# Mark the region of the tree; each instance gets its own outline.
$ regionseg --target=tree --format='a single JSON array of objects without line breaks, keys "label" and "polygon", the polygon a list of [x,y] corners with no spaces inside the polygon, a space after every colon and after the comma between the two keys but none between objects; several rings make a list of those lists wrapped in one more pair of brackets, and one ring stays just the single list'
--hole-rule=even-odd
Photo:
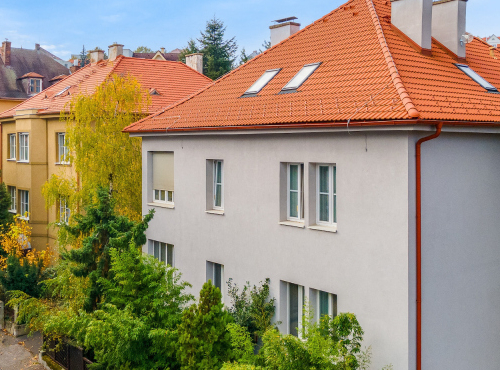
[{"label": "tree", "polygon": [[111,187],[117,212],[138,222],[141,218],[142,199],[140,190],[142,185],[141,139],[132,138],[122,132],[123,128],[144,117],[150,102],[150,95],[145,93],[136,78],[130,75],[124,76],[114,75],[96,89],[95,93],[91,95],[80,94],[72,97],[68,113],[61,112],[61,119],[67,121],[67,140],[70,153],[70,159],[79,175],[79,184],[74,175],[54,174],[44,185],[42,191],[45,198],[47,208],[56,204],[62,196],[66,199],[73,214],[78,207],[84,207],[95,201],[97,187]]},{"label": "tree", "polygon": [[178,340],[177,357],[182,370],[197,369],[201,370],[220,369],[223,363],[233,359],[231,340],[231,336],[226,326],[233,321],[231,315],[223,309],[222,297],[219,288],[216,288],[210,281],[204,284],[200,294],[199,303],[191,305],[183,314],[181,323],[178,328]]},{"label": "tree", "polygon": [[86,50],[84,45],[83,45],[79,60],[80,60],[80,67],[82,67],[82,68],[86,65],[90,63],[90,61],[88,53]]},{"label": "tree", "polygon": [[63,230],[78,241],[79,247],[61,253],[61,258],[76,263],[71,272],[77,277],[89,277],[89,285],[84,307],[87,312],[92,312],[97,308],[102,299],[104,289],[102,279],[108,279],[111,266],[111,250],[125,250],[132,241],[136,245],[142,245],[146,243],[145,231],[149,222],[153,216],[153,210],[141,221],[137,222],[131,221],[127,217],[118,215],[114,210],[115,202],[108,190],[100,187],[97,193],[97,203],[87,206],[84,214],[78,214],[74,217],[75,225],[62,225]]},{"label": "tree", "polygon": [[179,60],[183,62],[184,63],[186,63],[186,55],[189,55],[195,53],[199,53],[200,51],[197,46],[195,40],[191,39],[190,39],[188,43],[188,46],[184,49],[183,49],[179,55]]},{"label": "tree", "polygon": [[135,53],[153,53],[154,51],[148,47],[144,46],[138,46],[134,52]]},{"label": "tree", "polygon": [[240,65],[241,65],[247,62],[251,59],[246,53],[246,51],[244,47],[241,51],[240,58]]},{"label": "tree", "polygon": [[204,74],[208,77],[214,80],[232,70],[235,59],[237,48],[235,37],[228,40],[223,39],[226,29],[223,22],[215,17],[207,22],[205,31],[201,33],[201,38],[197,39],[200,44],[200,52],[204,54],[203,62],[204,70]]},{"label": "tree", "polygon": [[[267,40],[264,40],[263,44],[262,45],[262,46],[264,49],[265,50],[269,49],[271,46],[271,42]],[[261,50],[260,52],[262,52]]]},{"label": "tree", "polygon": [[11,206],[11,198],[6,186],[5,183],[1,183],[0,186],[0,232],[4,232],[11,223],[13,222],[14,218],[13,214],[9,211]]}]

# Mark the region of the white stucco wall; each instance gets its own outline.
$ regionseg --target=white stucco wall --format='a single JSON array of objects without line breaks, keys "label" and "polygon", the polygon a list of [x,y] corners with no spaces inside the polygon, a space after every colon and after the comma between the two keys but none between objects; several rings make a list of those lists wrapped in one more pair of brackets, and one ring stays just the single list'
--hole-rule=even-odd
[{"label": "white stucco wall", "polygon": [[[173,151],[175,167],[175,209],[156,208],[156,213],[147,232],[148,238],[175,245],[175,265],[193,285],[193,293],[197,295],[206,278],[206,260],[224,264],[224,281],[231,277],[241,286],[247,281],[256,284],[269,276],[273,296],[279,300],[280,280],[303,285],[308,296],[310,287],[338,295],[338,312],[355,312],[365,332],[365,346],[372,345],[374,370],[392,362],[395,369],[408,369],[409,354],[408,289],[408,137],[406,132],[380,133],[353,133],[339,132],[315,134],[253,134],[198,136],[143,137],[144,213],[151,207],[146,204],[151,201],[151,161],[148,167],[148,151]],[[281,162],[305,162],[305,195],[307,200],[309,163],[337,163],[338,220],[338,233],[333,233],[280,225],[280,203],[279,175]],[[225,212],[223,216],[206,213],[206,159],[224,159],[224,194]],[[306,226],[315,222],[308,217],[308,205],[306,201]]]},{"label": "white stucco wall", "polygon": [[[466,134],[443,133],[440,137],[422,145],[422,361],[422,368],[428,370],[452,369],[457,370],[479,369],[494,370],[500,368],[500,194],[500,135]],[[417,138],[411,140],[410,149]]]}]

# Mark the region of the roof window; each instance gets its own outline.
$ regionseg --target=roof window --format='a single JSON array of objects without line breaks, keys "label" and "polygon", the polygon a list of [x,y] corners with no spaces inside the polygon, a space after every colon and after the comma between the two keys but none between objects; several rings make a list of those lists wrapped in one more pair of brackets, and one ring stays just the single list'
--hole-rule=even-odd
[{"label": "roof window", "polygon": [[321,62],[319,63],[315,63],[304,65],[300,71],[284,86],[281,92],[292,92],[298,89],[312,74],[316,69],[320,66]]},{"label": "roof window", "polygon": [[459,64],[455,64],[459,69],[467,75],[473,80],[489,92],[495,93],[499,93],[497,89],[477,73],[468,66],[467,65]]},{"label": "roof window", "polygon": [[260,92],[279,72],[282,68],[280,68],[276,69],[266,70],[262,76],[243,94],[243,97],[248,96],[254,96]]},{"label": "roof window", "polygon": [[72,86],[68,86],[66,87],[62,90],[53,96],[57,97],[55,96],[60,96],[70,88]]}]

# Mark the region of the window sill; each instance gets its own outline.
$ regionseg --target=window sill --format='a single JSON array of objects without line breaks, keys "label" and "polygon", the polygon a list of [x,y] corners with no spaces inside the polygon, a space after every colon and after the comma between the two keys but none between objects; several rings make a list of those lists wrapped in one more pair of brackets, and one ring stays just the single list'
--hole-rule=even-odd
[{"label": "window sill", "polygon": [[215,209],[211,210],[206,210],[205,213],[210,214],[220,215],[224,215],[224,210],[218,210]]},{"label": "window sill", "polygon": [[279,223],[280,225],[296,227],[301,228],[305,228],[305,225],[303,221],[283,221]]},{"label": "window sill", "polygon": [[11,209],[13,210],[9,210],[7,211],[13,214],[17,214],[17,210]]},{"label": "window sill", "polygon": [[8,158],[7,161],[16,162],[17,159],[15,158]]},{"label": "window sill", "polygon": [[173,209],[175,208],[174,204],[161,203],[155,202],[150,202],[152,203],[147,203],[148,206],[160,207],[162,208]]},{"label": "window sill", "polygon": [[312,225],[308,227],[308,229],[321,231],[337,233],[337,225],[335,224],[333,225],[328,226],[322,225]]},{"label": "window sill", "polygon": [[28,164],[29,162],[29,160],[20,160],[16,162],[19,163],[24,163]]},{"label": "window sill", "polygon": [[21,216],[17,217],[22,220],[29,221],[29,217]]},{"label": "window sill", "polygon": [[56,162],[55,165],[69,166],[71,164],[68,162]]}]

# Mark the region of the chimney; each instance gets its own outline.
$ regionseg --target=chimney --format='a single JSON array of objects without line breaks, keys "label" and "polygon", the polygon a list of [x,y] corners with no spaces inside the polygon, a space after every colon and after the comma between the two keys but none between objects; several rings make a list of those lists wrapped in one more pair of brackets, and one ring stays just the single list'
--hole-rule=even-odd
[{"label": "chimney", "polygon": [[2,46],[0,51],[0,55],[4,65],[9,66],[11,63],[11,42],[9,41],[4,41],[3,43],[2,41]]},{"label": "chimney", "polygon": [[160,49],[162,54],[166,53],[165,52],[165,48],[164,47],[160,47],[162,48]]},{"label": "chimney", "polygon": [[104,59],[104,51],[102,50],[97,49],[90,51],[90,60],[91,64],[94,64]]},{"label": "chimney", "polygon": [[431,50],[432,44],[431,37],[433,10],[433,0],[391,0],[391,23],[424,50]]},{"label": "chimney", "polygon": [[108,53],[108,57],[110,61],[112,61],[116,59],[119,55],[123,55],[123,47],[124,45],[119,44],[115,42],[115,43],[109,46]]},{"label": "chimney", "polygon": [[433,3],[432,9],[433,13],[432,24],[432,37],[433,37],[460,58],[465,59],[466,55],[466,47],[465,49],[466,39],[464,36],[466,32],[466,10],[467,0],[440,0]]},{"label": "chimney", "polygon": [[202,74],[203,74],[203,54],[201,53],[193,53],[195,54],[186,55],[186,65],[192,68]]},{"label": "chimney", "polygon": [[273,21],[277,23],[277,24],[270,26],[271,40],[271,47],[277,44],[286,39],[295,33],[300,30],[300,24],[292,21],[298,19],[295,17],[290,17],[288,18],[281,19]]},{"label": "chimney", "polygon": [[35,50],[40,50],[40,44],[36,43],[35,46]]},{"label": "chimney", "polygon": [[72,65],[69,69],[71,74],[75,73],[75,72],[81,68],[79,65]]}]

